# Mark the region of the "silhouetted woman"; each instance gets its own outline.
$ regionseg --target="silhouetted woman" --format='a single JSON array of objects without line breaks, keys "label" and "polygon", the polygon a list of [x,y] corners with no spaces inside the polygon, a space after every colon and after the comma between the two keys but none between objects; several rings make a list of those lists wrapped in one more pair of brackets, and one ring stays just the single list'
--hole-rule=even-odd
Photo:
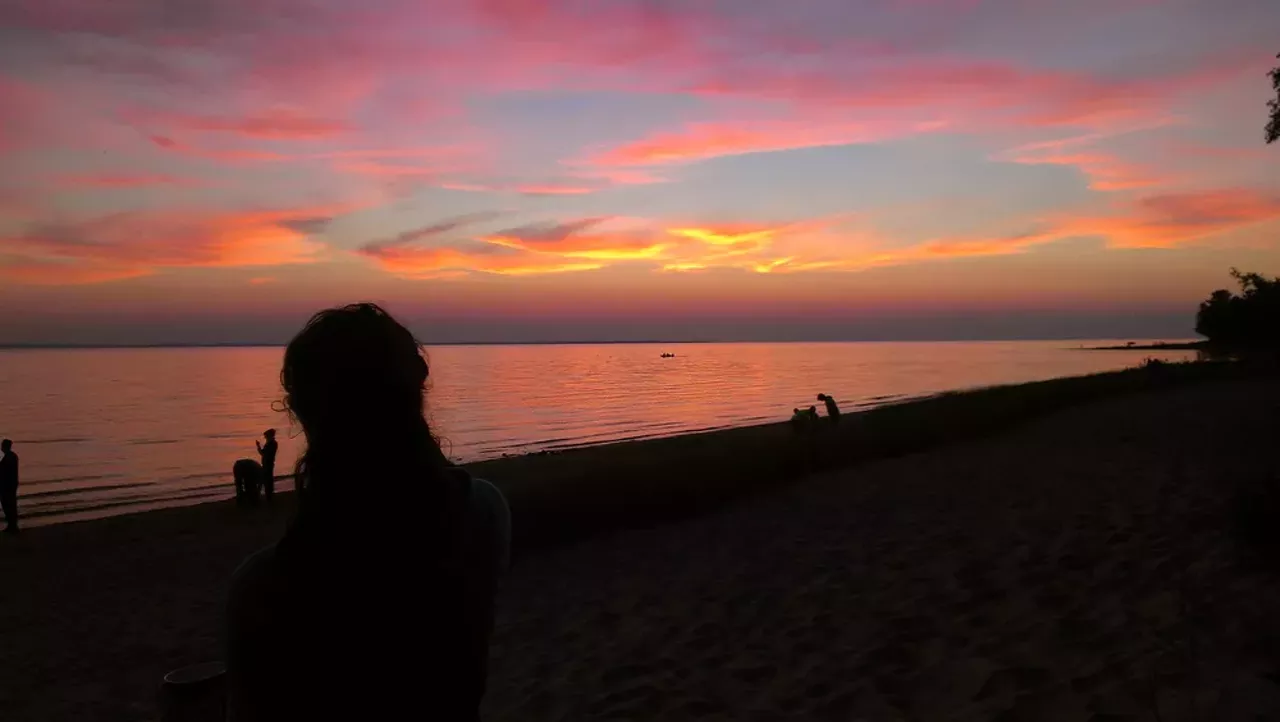
[{"label": "silhouetted woman", "polygon": [[228,608],[227,665],[229,720],[406,719],[475,720],[484,690],[494,594],[507,556],[510,516],[497,489],[448,464],[423,416],[428,366],[412,334],[375,305],[361,304],[324,311],[315,316],[286,348],[281,376],[287,409],[303,429],[308,444],[295,469],[303,484],[296,519],[279,543],[248,558],[233,577]]},{"label": "silhouetted woman", "polygon": [[269,502],[273,498],[275,477],[274,472],[275,461],[278,449],[278,444],[275,438],[277,431],[273,428],[266,430],[263,434],[266,444],[254,441],[261,459],[262,472],[261,476],[266,498]]}]

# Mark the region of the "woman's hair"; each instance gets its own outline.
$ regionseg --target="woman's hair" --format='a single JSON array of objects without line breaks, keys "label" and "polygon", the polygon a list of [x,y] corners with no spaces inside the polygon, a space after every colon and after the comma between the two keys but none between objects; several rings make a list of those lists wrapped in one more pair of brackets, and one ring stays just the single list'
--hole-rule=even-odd
[{"label": "woman's hair", "polygon": [[424,397],[429,367],[419,344],[410,331],[373,303],[360,303],[318,312],[286,347],[281,375],[285,409],[302,427],[308,443],[295,468],[303,498],[300,510],[330,510],[346,515],[370,496],[382,497],[388,490],[432,484],[448,463],[431,432],[424,416]]}]

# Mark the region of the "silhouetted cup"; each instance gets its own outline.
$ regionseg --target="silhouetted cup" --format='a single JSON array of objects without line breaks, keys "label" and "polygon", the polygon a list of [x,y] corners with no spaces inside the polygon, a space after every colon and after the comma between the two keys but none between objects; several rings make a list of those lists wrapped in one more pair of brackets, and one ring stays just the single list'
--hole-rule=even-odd
[{"label": "silhouetted cup", "polygon": [[164,676],[160,692],[160,722],[225,722],[226,706],[225,665],[221,662],[206,662],[176,669]]}]

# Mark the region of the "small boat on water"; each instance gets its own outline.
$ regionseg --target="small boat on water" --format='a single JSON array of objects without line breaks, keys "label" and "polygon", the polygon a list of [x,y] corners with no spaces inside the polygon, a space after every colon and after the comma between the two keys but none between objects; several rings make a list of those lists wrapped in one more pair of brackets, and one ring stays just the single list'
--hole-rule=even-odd
[{"label": "small boat on water", "polygon": [[665,352],[661,354],[661,358],[674,358],[677,354]]}]

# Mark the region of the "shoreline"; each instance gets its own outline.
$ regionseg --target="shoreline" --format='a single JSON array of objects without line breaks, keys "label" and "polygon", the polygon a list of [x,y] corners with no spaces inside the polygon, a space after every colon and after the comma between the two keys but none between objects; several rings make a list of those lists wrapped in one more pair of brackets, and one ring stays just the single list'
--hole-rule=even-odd
[{"label": "shoreline", "polygon": [[1194,341],[1190,342],[1165,342],[1150,344],[1121,345],[1088,347],[1080,349],[1088,351],[1140,351],[1144,350],[1155,351],[1186,351],[1190,350],[1201,351],[1208,349],[1208,343],[1204,341]]},{"label": "shoreline", "polygon": [[[516,527],[513,542],[519,547],[538,547],[576,541],[606,531],[655,525],[702,514],[739,498],[810,475],[986,436],[1034,418],[1095,399],[1216,380],[1254,377],[1254,369],[1232,363],[1180,363],[1157,369],[1137,368],[1024,383],[943,392],[845,413],[836,428],[824,424],[798,435],[786,421],[711,429],[671,436],[607,442],[460,464],[476,476],[490,480],[502,490],[515,513],[537,521]],[[92,509],[72,513],[76,518],[33,524],[36,529],[63,528],[181,510],[235,506],[228,481],[226,493],[193,503],[164,503],[119,514],[94,514]],[[277,493],[287,507],[292,505],[292,474],[277,476]],[[696,484],[685,483],[691,474],[699,480]]]}]

